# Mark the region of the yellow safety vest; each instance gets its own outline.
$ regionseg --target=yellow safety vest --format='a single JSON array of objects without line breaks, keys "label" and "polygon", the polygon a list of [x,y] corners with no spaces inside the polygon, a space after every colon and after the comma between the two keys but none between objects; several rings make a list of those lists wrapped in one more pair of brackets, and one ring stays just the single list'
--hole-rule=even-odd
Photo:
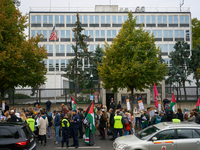
[{"label": "yellow safety vest", "polygon": [[69,121],[67,119],[63,119],[62,122],[62,127],[65,127],[64,121],[67,121],[67,127],[71,126],[70,125]]},{"label": "yellow safety vest", "polygon": [[114,129],[122,129],[123,127],[122,120],[122,116],[118,116],[120,115],[114,117]]},{"label": "yellow safety vest", "polygon": [[32,118],[28,118],[26,121],[29,125],[29,126],[34,133],[35,122],[36,121]]}]

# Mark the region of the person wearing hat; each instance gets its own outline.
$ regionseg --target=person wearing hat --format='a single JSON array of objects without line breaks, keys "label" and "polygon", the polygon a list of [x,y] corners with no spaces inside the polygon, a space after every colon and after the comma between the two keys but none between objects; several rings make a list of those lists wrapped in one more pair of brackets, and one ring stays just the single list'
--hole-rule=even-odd
[{"label": "person wearing hat", "polygon": [[123,126],[124,122],[123,124],[123,119],[121,115],[120,116],[120,111],[117,111],[117,114],[114,118],[114,138],[116,139],[118,134],[118,132],[121,137],[123,134],[123,130],[122,132]]},{"label": "person wearing hat", "polygon": [[71,111],[73,112],[72,120],[69,122],[73,123],[71,124],[72,126],[72,130],[73,144],[70,146],[77,148],[79,147],[78,134],[79,126],[80,118],[79,120],[79,115],[78,115],[76,110]]},{"label": "person wearing hat", "polygon": [[69,147],[68,143],[69,145],[68,136],[69,128],[70,124],[67,118],[69,117],[66,115],[65,115],[62,120],[62,124],[61,122],[62,128],[62,138],[61,145],[62,143],[61,147],[63,148],[64,144],[65,141],[66,143],[66,147],[68,148]]}]

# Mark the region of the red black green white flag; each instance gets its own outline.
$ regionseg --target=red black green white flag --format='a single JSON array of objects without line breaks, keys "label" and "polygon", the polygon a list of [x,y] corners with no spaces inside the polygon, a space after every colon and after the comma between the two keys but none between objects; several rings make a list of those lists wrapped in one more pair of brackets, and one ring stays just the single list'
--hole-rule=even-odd
[{"label": "red black green white flag", "polygon": [[175,106],[176,102],[175,98],[174,93],[173,93],[170,105],[170,111],[171,109],[174,113],[175,111]]},{"label": "red black green white flag", "polygon": [[73,110],[75,110],[75,105],[76,103],[72,96],[71,97],[72,109]]},{"label": "red black green white flag", "polygon": [[197,108],[200,113],[200,96],[196,105]]}]

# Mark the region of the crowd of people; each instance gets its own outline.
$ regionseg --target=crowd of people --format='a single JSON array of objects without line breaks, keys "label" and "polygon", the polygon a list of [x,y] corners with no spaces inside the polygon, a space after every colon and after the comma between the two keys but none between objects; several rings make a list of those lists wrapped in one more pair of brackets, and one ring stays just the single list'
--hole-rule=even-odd
[{"label": "crowd of people", "polygon": [[[14,107],[9,108],[9,107],[6,103],[5,108],[0,119],[1,122],[24,122],[29,124],[31,130],[38,136],[38,142],[45,146],[47,144],[46,135],[48,135],[47,139],[52,139],[53,135],[52,132],[52,128],[55,132],[56,139],[55,144],[61,143],[62,148],[66,142],[66,147],[69,147],[69,138],[73,138],[73,143],[71,146],[78,148],[79,146],[79,139],[83,139],[84,125],[83,123],[85,118],[83,108],[79,108],[76,110],[72,110],[70,106],[66,107],[63,103],[57,110],[51,111],[51,103],[49,99],[46,103],[46,108],[42,108],[39,102],[34,103],[34,105],[28,104],[27,108],[23,108],[23,109],[19,111]],[[159,112],[155,110],[153,115],[150,116],[150,112],[151,108],[140,110],[139,104],[134,108],[133,112],[131,112],[121,106],[121,102],[115,105],[115,101],[111,98],[110,104],[108,108],[105,106],[100,104],[95,106],[95,122],[96,130],[99,131],[100,140],[106,140],[106,130],[108,136],[111,136],[110,140],[115,140],[118,136],[124,136],[132,134],[151,125],[157,124],[161,122],[183,121],[194,122],[200,124],[200,115],[197,108],[193,109],[189,114],[186,108],[182,111],[179,107],[177,110],[177,113],[173,112],[166,103],[164,107],[164,110]],[[60,143],[60,137],[62,134],[62,139]]]}]

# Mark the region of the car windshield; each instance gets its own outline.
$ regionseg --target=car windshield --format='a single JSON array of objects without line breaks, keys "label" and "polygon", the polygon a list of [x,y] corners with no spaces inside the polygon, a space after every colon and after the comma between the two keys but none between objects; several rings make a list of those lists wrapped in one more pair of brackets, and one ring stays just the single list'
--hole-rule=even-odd
[{"label": "car windshield", "polygon": [[139,132],[138,131],[137,137],[142,140],[146,140],[147,139],[153,134],[160,130],[161,129],[159,129],[154,126],[149,126],[151,127],[148,127],[145,129]]}]

